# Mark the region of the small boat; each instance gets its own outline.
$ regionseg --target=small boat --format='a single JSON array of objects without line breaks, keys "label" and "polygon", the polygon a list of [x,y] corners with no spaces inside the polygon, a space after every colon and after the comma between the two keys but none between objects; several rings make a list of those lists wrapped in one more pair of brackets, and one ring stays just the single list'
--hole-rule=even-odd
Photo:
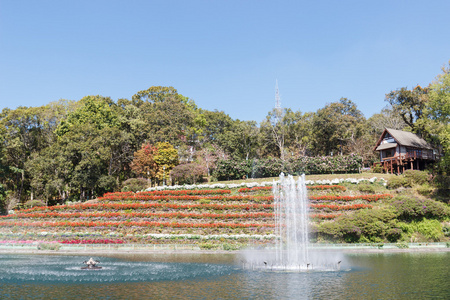
[{"label": "small boat", "polygon": [[101,262],[93,260],[93,258],[91,258],[87,261],[82,262],[87,265],[86,266],[81,268],[81,269],[86,270],[97,270],[102,269],[102,267],[96,265]]}]

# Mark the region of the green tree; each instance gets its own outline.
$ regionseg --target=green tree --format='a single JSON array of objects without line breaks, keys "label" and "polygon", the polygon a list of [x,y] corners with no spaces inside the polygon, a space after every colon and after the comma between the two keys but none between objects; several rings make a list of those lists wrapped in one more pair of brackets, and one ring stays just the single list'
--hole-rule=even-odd
[{"label": "green tree", "polygon": [[450,172],[450,62],[447,67],[443,67],[442,74],[438,75],[435,81],[429,86],[429,101],[427,106],[423,113],[424,117],[417,122],[428,132],[428,140],[434,144],[438,150],[441,146],[443,156],[440,164],[441,170],[449,174]]},{"label": "green tree", "polygon": [[404,87],[386,94],[386,101],[390,103],[393,108],[402,118],[405,123],[410,127],[412,132],[421,133],[423,134],[423,128],[418,127],[416,121],[421,119],[424,111],[427,106],[428,98],[428,94],[429,88],[423,88],[419,85],[414,88],[411,91]]},{"label": "green tree", "polygon": [[217,140],[225,152],[234,157],[246,159],[253,158],[257,156],[259,129],[255,121],[243,121],[237,120],[232,122],[229,130],[227,130],[217,136]]},{"label": "green tree", "polygon": [[119,123],[117,113],[110,107],[115,105],[111,98],[99,96],[86,96],[79,101],[79,108],[68,114],[66,119],[62,120],[56,131],[57,135],[61,136],[71,130],[73,126],[77,125],[92,124],[96,129],[100,130],[106,127],[117,127]]},{"label": "green tree", "polygon": [[2,148],[3,166],[3,175],[0,179],[0,182],[4,183],[8,190],[12,191],[18,199],[23,199],[28,196],[27,193],[29,187],[31,174],[26,172],[25,167],[26,162],[34,155],[39,152],[48,147],[55,141],[54,131],[60,120],[70,108],[70,102],[62,101],[39,107],[22,107],[12,110],[5,108],[0,115],[0,131],[2,138]]},{"label": "green tree", "polygon": [[285,140],[286,145],[287,153],[291,157],[297,158],[302,156],[306,156],[310,152],[311,148],[311,143],[312,129],[311,125],[314,114],[310,113],[302,114],[300,111],[294,112],[290,110],[287,110],[284,118],[287,125],[287,134]]},{"label": "green tree", "polygon": [[152,103],[163,102],[166,98],[174,96],[178,96],[178,93],[176,89],[172,87],[153,86],[145,90],[140,91],[132,96],[132,103],[138,107],[142,106],[145,102]]},{"label": "green tree", "polygon": [[231,130],[234,121],[230,116],[222,111],[213,111],[201,110],[203,121],[203,127],[199,145],[201,149],[201,147],[206,144],[215,144],[219,146],[219,147],[223,147],[225,143],[222,138],[227,132]]},{"label": "green tree", "polygon": [[72,193],[79,194],[81,199],[92,197],[113,189],[113,184],[108,188],[105,183],[116,183],[112,176],[114,171],[113,166],[117,160],[115,156],[114,148],[120,140],[121,135],[120,130],[120,122],[115,104],[110,98],[99,96],[87,96],[80,100],[78,108],[67,115],[57,128],[58,142],[65,160],[69,161],[73,167],[68,184]]},{"label": "green tree", "polygon": [[346,147],[349,143],[358,139],[361,135],[365,119],[361,112],[357,108],[356,104],[345,98],[341,98],[339,102],[335,102],[327,105],[323,108],[318,110],[313,119],[313,139],[312,144],[316,155],[345,154]]},{"label": "green tree", "polygon": [[119,104],[120,106],[132,105],[138,108],[144,124],[140,129],[146,137],[145,140],[153,144],[160,142],[168,142],[176,146],[195,142],[195,137],[201,130],[202,119],[199,111],[193,100],[181,95],[172,87],[153,86],[146,90],[140,91],[132,97],[131,101],[120,100]]}]

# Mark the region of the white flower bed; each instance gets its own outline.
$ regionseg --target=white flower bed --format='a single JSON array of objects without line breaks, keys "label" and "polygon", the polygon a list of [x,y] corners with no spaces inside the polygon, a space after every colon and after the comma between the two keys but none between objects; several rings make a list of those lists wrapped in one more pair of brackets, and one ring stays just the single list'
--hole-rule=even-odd
[{"label": "white flower bed", "polygon": [[[222,183],[212,184],[184,185],[160,186],[146,189],[145,191],[152,191],[171,190],[186,189],[184,190],[195,189],[224,189],[243,188],[247,188],[267,186],[272,186],[279,181],[274,181],[270,182],[264,181],[266,182],[245,182],[238,184],[224,184]],[[365,183],[380,183],[386,186],[386,182],[384,178],[372,177],[374,178],[367,179],[363,178],[363,179],[350,178],[342,179],[344,178],[329,180],[306,180],[305,183],[307,185],[335,185],[341,183],[350,183],[354,184]]]},{"label": "white flower bed", "polygon": [[[76,237],[88,237],[119,238],[123,238],[127,236],[132,237],[136,236],[143,237],[149,237],[155,239],[176,239],[199,240],[218,240],[222,239],[233,240],[237,240],[243,238],[247,239],[260,240],[274,239],[276,236],[272,234],[265,235],[253,234],[238,234],[234,235],[226,234],[209,235],[187,234],[164,234],[154,233],[146,234],[142,235],[130,234],[125,235],[120,233],[112,233],[90,232],[79,233],[67,232],[54,233],[52,232],[40,232],[38,233],[32,233],[27,235],[31,236],[35,236],[54,237],[52,238],[59,237],[73,238]],[[22,234],[8,233],[6,236],[10,238],[13,237],[22,237]]]},{"label": "white flower bed", "polygon": [[144,236],[150,237],[156,239],[169,239],[173,238],[184,239],[191,239],[214,240],[218,240],[222,239],[237,240],[242,238],[253,239],[257,240],[272,239],[276,237],[276,236],[272,234],[266,235],[260,235],[254,234],[256,235],[242,234],[230,235],[226,234],[210,235],[205,235],[185,234],[145,234]]}]

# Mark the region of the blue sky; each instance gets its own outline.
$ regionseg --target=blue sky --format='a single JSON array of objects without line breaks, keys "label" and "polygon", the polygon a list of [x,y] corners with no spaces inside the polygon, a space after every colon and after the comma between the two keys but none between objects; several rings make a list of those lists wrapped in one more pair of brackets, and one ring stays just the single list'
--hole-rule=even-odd
[{"label": "blue sky", "polygon": [[354,101],[367,118],[386,106],[384,95],[398,88],[429,84],[441,71],[441,67],[450,60],[450,1],[258,1],[244,0],[116,1],[108,0],[42,1],[0,0],[0,109],[21,106],[40,106],[59,99],[78,100],[87,95],[109,96],[115,101],[120,98],[131,98],[133,94],[154,85],[173,86],[182,94],[194,100],[200,108],[223,111],[236,119],[262,121],[275,104],[275,79],[279,84],[282,106],[305,112],[312,112],[344,97]]}]

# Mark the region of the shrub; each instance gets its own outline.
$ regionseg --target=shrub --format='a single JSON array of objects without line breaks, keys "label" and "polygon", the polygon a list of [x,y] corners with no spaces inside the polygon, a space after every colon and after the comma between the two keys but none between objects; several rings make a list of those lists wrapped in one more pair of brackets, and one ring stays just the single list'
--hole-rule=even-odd
[{"label": "shrub", "polygon": [[228,251],[235,250],[239,250],[239,246],[230,244],[229,243],[226,243],[222,244],[223,251],[224,250]]},{"label": "shrub", "polygon": [[409,248],[409,246],[407,242],[400,242],[402,243],[397,243],[396,246],[400,249],[405,249]]},{"label": "shrub", "polygon": [[446,237],[449,237],[450,235],[450,225],[446,224],[443,228],[443,232]]},{"label": "shrub", "polygon": [[171,170],[170,175],[172,179],[172,182],[175,182],[180,185],[185,184],[194,184],[203,181],[203,176],[207,174],[207,168],[202,165],[195,163],[189,163],[187,164],[181,164],[175,167]]},{"label": "shrub", "polygon": [[30,208],[40,206],[45,206],[45,205],[42,201],[38,200],[30,200],[26,202],[25,202],[23,206],[25,206],[23,207],[27,209]]},{"label": "shrub", "polygon": [[134,192],[141,191],[148,187],[149,183],[146,179],[142,178],[131,178],[129,179],[128,179],[122,183],[122,187],[121,191],[123,192],[130,191]]},{"label": "shrub", "polygon": [[42,242],[38,244],[37,249],[40,250],[59,250],[61,247],[62,246],[58,243],[48,243]]},{"label": "shrub", "polygon": [[417,232],[421,234],[427,238],[429,240],[437,242],[441,239],[444,235],[440,222],[436,220],[431,220],[423,219],[423,221],[418,222],[414,222],[413,225]]},{"label": "shrub", "polygon": [[346,216],[342,216],[337,218],[333,221],[320,224],[317,229],[318,233],[325,236],[330,236],[335,239],[342,240],[349,243],[354,242],[359,242],[361,235],[361,229],[353,223],[351,219]]},{"label": "shrub", "polygon": [[364,193],[368,193],[373,194],[375,193],[375,189],[372,185],[368,184],[359,184],[358,186],[357,184],[357,188],[360,192]]},{"label": "shrub", "polygon": [[415,220],[420,220],[423,218],[440,219],[444,219],[450,217],[450,208],[445,204],[429,199],[421,199],[411,196],[401,195],[394,198],[391,203],[396,212],[399,219],[404,220],[410,221]]},{"label": "shrub", "polygon": [[403,174],[404,177],[408,182],[411,186],[415,184],[417,185],[421,185],[428,182],[431,179],[429,173],[425,171],[415,170],[406,170]]},{"label": "shrub", "polygon": [[7,207],[6,195],[6,191],[1,183],[0,184],[0,214],[6,214],[9,209]]},{"label": "shrub", "polygon": [[338,216],[334,221],[321,223],[318,228],[318,232],[324,235],[331,235],[333,238],[343,240],[346,242],[357,242],[363,240],[373,242],[380,242],[386,239],[390,241],[395,241],[400,237],[402,232],[400,228],[398,228],[394,211],[387,209],[380,209],[376,210],[363,210],[357,211],[352,214]]},{"label": "shrub", "polygon": [[102,195],[105,193],[109,192],[113,192],[117,187],[117,182],[115,177],[108,175],[104,175],[100,177],[98,181],[98,186],[96,191],[98,195]]},{"label": "shrub", "polygon": [[[213,173],[213,177],[219,180],[230,180],[247,178],[252,176],[252,170],[257,169],[253,164],[257,164],[256,160],[252,161],[248,160],[249,161],[243,160],[239,161],[238,159],[221,159],[216,163],[216,167]],[[255,177],[259,177],[258,175],[254,175]]]},{"label": "shrub", "polygon": [[207,243],[200,243],[199,245],[200,249],[202,249],[209,250],[218,248],[218,245],[217,244]]},{"label": "shrub", "polygon": [[408,181],[401,175],[398,176],[390,178],[387,184],[387,188],[392,189],[396,189],[402,187],[410,187],[410,185]]},{"label": "shrub", "polygon": [[373,174],[374,173],[382,173],[383,171],[382,167],[379,165],[375,166],[373,166],[371,170]]},{"label": "shrub", "polygon": [[424,196],[428,196],[432,194],[434,189],[430,186],[428,184],[424,184],[419,186],[418,185],[417,189],[416,189],[419,194]]},{"label": "shrub", "polygon": [[447,189],[449,189],[450,185],[450,176],[446,175],[436,175],[432,180],[432,184],[438,188]]}]

